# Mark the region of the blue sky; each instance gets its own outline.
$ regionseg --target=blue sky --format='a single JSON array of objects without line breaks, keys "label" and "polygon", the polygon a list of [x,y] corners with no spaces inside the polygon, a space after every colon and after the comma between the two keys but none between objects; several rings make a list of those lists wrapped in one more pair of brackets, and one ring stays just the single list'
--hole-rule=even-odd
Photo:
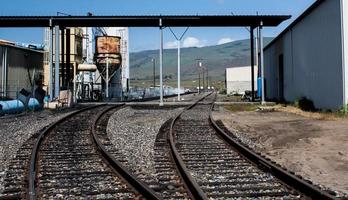
[{"label": "blue sky", "polygon": [[[285,22],[278,27],[265,29],[265,36],[269,36],[274,37],[279,33],[293,20],[312,4],[316,0],[169,0],[69,0],[5,0],[1,2],[0,15],[56,15],[57,11],[74,15],[86,15],[87,11],[98,15],[155,15],[160,14],[164,15],[177,14],[215,14],[220,15],[233,13],[237,15],[250,14],[281,14],[293,15],[292,19]],[[183,43],[184,46],[197,46],[214,45],[219,43],[248,38],[248,32],[243,28],[191,28],[185,35]],[[148,49],[157,49],[159,45],[159,31],[155,28],[130,28],[130,51],[138,51]],[[0,28],[0,39],[5,39],[18,42],[29,43],[41,43],[43,39],[42,29],[38,28],[34,29],[8,29]],[[175,40],[170,31],[166,28],[164,37],[165,47],[174,47]],[[177,28],[173,30],[178,33],[182,32],[185,28]]]}]

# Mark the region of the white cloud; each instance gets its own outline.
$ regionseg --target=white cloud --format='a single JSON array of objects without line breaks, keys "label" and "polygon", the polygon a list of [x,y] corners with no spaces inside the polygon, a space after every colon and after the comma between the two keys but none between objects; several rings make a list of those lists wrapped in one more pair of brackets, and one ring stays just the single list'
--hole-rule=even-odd
[{"label": "white cloud", "polygon": [[183,47],[201,47],[205,46],[206,41],[204,40],[202,40],[202,41],[197,38],[193,37],[187,37],[183,42]]},{"label": "white cloud", "polygon": [[234,40],[230,38],[221,38],[218,42],[217,44],[219,45],[231,42],[235,41]]},{"label": "white cloud", "polygon": [[170,41],[166,43],[165,46],[166,49],[170,49],[177,48],[177,41]]}]

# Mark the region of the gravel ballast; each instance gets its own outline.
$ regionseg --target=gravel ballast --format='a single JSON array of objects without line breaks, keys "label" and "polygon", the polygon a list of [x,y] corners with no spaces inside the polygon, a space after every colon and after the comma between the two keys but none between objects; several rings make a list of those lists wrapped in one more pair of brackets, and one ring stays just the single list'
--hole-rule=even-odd
[{"label": "gravel ballast", "polygon": [[18,149],[35,133],[52,123],[69,114],[69,110],[56,112],[52,111],[44,110],[44,111],[13,116],[6,116],[0,118],[0,138],[1,136],[0,145],[0,194],[3,190],[4,185],[4,179],[10,162],[15,156]]},{"label": "gravel ballast", "polygon": [[141,179],[150,178],[156,173],[154,166],[154,146],[157,135],[162,124],[179,113],[184,108],[167,109],[138,109],[127,107],[120,110],[111,116],[108,123],[107,132],[111,141],[120,152],[127,160],[126,162],[127,167]]}]

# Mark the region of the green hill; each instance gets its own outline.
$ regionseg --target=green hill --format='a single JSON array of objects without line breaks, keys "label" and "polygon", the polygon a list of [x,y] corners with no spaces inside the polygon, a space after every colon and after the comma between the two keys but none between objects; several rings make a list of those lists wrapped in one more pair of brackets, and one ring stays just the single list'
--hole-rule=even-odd
[{"label": "green hill", "polygon": [[[203,65],[208,68],[211,80],[216,81],[224,81],[225,68],[236,66],[243,66],[250,65],[250,40],[240,40],[220,45],[208,46],[199,48],[195,47],[189,48],[181,48],[181,76],[184,83],[197,79],[197,64],[195,59],[199,58],[203,58]],[[130,76],[133,85],[139,82],[147,84],[152,82],[153,78],[153,71],[152,58],[155,58],[156,62],[156,73],[157,79],[159,72],[159,50],[148,50],[146,51],[138,52],[130,54]],[[175,81],[177,76],[177,49],[165,49],[163,56],[164,61],[163,68],[163,74],[167,83]],[[270,42],[272,38],[265,38],[265,46]]]}]

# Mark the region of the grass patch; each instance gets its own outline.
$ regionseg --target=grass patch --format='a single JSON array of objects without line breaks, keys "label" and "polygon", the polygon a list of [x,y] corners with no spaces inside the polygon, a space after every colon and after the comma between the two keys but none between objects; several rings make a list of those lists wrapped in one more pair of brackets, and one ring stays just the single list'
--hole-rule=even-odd
[{"label": "grass patch", "polygon": [[232,112],[240,112],[249,111],[253,111],[257,110],[260,105],[250,104],[234,104],[226,106],[226,110],[227,109]]},{"label": "grass patch", "polygon": [[336,111],[326,111],[322,110],[310,111],[305,111],[295,105],[281,105],[277,106],[276,110],[286,112],[296,114],[305,117],[313,119],[322,120],[338,120],[342,118],[347,118],[348,116],[348,112],[344,112],[346,111],[345,108],[340,109],[342,110]]}]

